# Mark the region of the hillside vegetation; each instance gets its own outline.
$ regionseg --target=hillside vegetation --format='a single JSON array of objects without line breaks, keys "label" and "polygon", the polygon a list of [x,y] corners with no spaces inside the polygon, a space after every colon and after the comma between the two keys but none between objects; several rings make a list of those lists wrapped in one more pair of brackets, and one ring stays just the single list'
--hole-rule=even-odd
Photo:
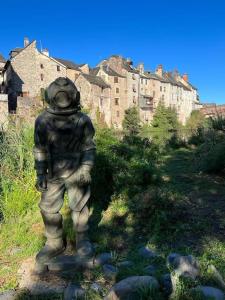
[{"label": "hillside vegetation", "polygon": [[[129,112],[124,125],[125,135],[122,139],[114,130],[96,127],[97,156],[93,174],[91,206],[91,239],[97,246],[97,252],[113,251],[116,260],[128,259],[134,261],[134,267],[119,272],[117,280],[133,275],[144,275],[144,268],[150,261],[140,259],[137,249],[146,244],[161,255],[151,262],[157,266],[156,278],[168,272],[165,262],[167,255],[172,252],[195,255],[199,260],[203,274],[198,283],[205,284],[213,283],[207,268],[209,264],[214,264],[225,279],[225,242],[224,238],[225,224],[224,218],[225,206],[225,181],[222,175],[225,168],[225,152],[224,121],[220,119],[213,122],[195,122],[195,115],[185,128],[178,124],[175,113],[171,110],[169,118],[165,117],[165,108],[160,107],[152,126],[141,128],[132,123],[133,118],[137,121],[134,111],[131,120]],[[35,179],[32,154],[33,140],[33,128],[27,124],[16,127],[12,124],[7,132],[1,135],[0,140],[1,173],[0,182],[0,291],[16,287],[18,283],[17,270],[24,259],[35,255],[44,243],[42,220],[38,209],[39,193],[34,189]],[[66,202],[62,210],[65,217],[65,233],[72,244],[76,238],[72,231]],[[187,289],[182,287],[175,299],[190,299],[186,293],[190,286],[188,282]],[[94,281],[102,276],[101,271],[97,270],[91,275]],[[162,293],[162,299],[166,299]],[[195,286],[196,282],[190,284]]]}]

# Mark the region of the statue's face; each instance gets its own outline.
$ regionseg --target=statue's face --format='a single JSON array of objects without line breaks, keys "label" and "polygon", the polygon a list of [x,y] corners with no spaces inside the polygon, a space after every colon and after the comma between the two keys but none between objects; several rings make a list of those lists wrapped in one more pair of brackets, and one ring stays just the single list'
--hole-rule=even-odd
[{"label": "statue's face", "polygon": [[69,96],[68,93],[67,93],[63,91],[59,91],[54,98],[54,102],[57,107],[60,108],[66,108],[70,106],[72,102],[72,100]]}]

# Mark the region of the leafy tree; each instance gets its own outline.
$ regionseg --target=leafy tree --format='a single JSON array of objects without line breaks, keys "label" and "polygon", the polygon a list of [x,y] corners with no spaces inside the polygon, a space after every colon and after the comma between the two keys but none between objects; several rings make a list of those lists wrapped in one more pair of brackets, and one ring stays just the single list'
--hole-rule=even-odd
[{"label": "leafy tree", "polygon": [[207,122],[204,116],[201,112],[201,111],[196,110],[192,112],[188,120],[187,119],[186,128],[189,129],[194,130],[201,127],[205,127],[206,126],[206,122]]},{"label": "leafy tree", "polygon": [[123,128],[126,136],[137,136],[140,132],[141,127],[140,124],[140,119],[138,111],[136,107],[132,107],[125,110],[125,114],[123,122]]},{"label": "leafy tree", "polygon": [[168,130],[169,131],[173,129],[177,129],[179,127],[179,123],[177,117],[177,113],[175,109],[170,107],[166,108],[162,102],[160,102],[157,107],[151,126],[152,124],[152,127],[164,130]]}]

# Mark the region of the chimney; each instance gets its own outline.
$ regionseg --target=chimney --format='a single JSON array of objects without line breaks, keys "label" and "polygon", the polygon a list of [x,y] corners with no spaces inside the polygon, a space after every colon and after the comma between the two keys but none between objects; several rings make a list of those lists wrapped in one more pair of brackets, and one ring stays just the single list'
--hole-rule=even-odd
[{"label": "chimney", "polygon": [[42,50],[42,54],[43,54],[49,57],[49,50],[45,48],[45,49]]},{"label": "chimney", "polygon": [[186,72],[183,76],[183,80],[187,82],[188,82],[188,74]]},{"label": "chimney", "polygon": [[26,37],[24,37],[24,48],[28,46],[29,44],[29,39]]},{"label": "chimney", "polygon": [[131,59],[129,58],[127,58],[126,61],[129,65],[133,65],[133,63]]},{"label": "chimney", "polygon": [[163,65],[161,64],[159,65],[158,66],[156,70],[156,74],[162,77],[163,75]]},{"label": "chimney", "polygon": [[144,74],[144,63],[139,63],[138,67],[137,68],[140,72],[140,74]]}]

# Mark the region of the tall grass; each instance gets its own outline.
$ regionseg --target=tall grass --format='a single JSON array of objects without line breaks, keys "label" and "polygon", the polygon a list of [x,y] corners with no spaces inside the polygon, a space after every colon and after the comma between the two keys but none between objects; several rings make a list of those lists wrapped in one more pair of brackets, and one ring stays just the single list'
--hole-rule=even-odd
[{"label": "tall grass", "polygon": [[22,126],[20,127],[10,126],[7,132],[1,134],[0,149],[0,163],[1,167],[0,176],[0,213],[2,216],[4,221],[8,220],[13,217],[14,218],[21,217],[27,213],[27,211],[31,209],[36,202],[38,196],[34,188],[34,181],[33,158],[32,154],[33,138],[33,129],[29,126]]}]

